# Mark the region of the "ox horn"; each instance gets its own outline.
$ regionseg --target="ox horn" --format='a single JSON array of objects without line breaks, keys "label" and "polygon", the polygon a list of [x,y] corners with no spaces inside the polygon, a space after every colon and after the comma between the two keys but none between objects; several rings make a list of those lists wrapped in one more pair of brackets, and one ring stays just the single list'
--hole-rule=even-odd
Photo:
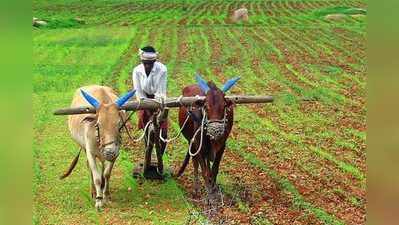
[{"label": "ox horn", "polygon": [[115,103],[118,107],[122,107],[129,99],[135,95],[136,91],[137,90],[133,90],[129,92],[118,98],[115,102]]},{"label": "ox horn", "polygon": [[197,73],[195,77],[196,80],[198,85],[202,91],[204,91],[206,94],[210,88],[209,87],[207,83],[200,75],[200,74]]},{"label": "ox horn", "polygon": [[100,104],[97,100],[97,99],[92,96],[88,93],[81,89],[80,90],[82,95],[88,103],[97,109],[100,105]]},{"label": "ox horn", "polygon": [[222,90],[224,93],[231,89],[237,82],[240,78],[241,77],[236,77],[234,78],[233,78],[227,81],[224,85],[222,89]]}]

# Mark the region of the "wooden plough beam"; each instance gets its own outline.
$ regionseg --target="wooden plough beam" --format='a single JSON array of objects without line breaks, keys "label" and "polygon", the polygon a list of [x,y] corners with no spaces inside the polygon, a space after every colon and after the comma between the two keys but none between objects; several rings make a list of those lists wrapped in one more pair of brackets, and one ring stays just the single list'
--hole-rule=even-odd
[{"label": "wooden plough beam", "polygon": [[[174,97],[165,99],[163,103],[164,107],[172,108],[176,107],[193,105],[195,103],[201,102],[205,100],[205,96],[197,96],[193,97],[184,97],[178,98]],[[151,99],[145,99],[139,102],[137,101],[130,101],[120,108],[123,110],[132,111],[147,109],[156,109],[162,107],[162,103]],[[231,96],[224,97],[232,101],[236,104],[266,103],[270,103],[274,101],[272,96],[245,96],[233,95]],[[95,108],[90,106],[83,106],[85,107],[67,108],[59,109],[54,112],[54,115],[63,115],[84,114],[88,114],[96,112]]]}]

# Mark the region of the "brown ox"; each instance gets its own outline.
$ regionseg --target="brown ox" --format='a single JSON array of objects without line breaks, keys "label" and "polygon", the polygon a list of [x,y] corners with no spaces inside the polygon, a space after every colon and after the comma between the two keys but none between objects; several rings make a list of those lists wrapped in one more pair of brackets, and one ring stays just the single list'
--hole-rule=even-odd
[{"label": "brown ox", "polygon": [[[215,84],[211,81],[207,83],[202,78],[197,75],[196,79],[199,85],[194,85],[188,86],[183,89],[183,96],[206,96],[204,103],[194,105],[190,108],[184,107],[180,107],[179,114],[179,121],[180,127],[184,126],[182,133],[190,144],[188,151],[182,165],[176,176],[181,176],[187,165],[191,155],[193,160],[194,174],[194,183],[195,193],[197,194],[199,190],[198,167],[200,164],[202,174],[209,197],[214,198],[217,190],[216,180],[221,159],[223,155],[227,140],[233,125],[233,103],[229,100],[225,98],[225,93],[236,83],[239,78],[232,79],[227,82],[222,89],[217,88]],[[203,129],[201,133],[201,125],[203,125]],[[212,167],[210,162],[213,162]]]},{"label": "brown ox", "polygon": [[[90,105],[96,108],[96,114],[88,114],[70,115],[68,118],[69,129],[72,137],[86,153],[87,159],[87,165],[91,174],[91,189],[92,197],[96,199],[95,208],[100,209],[110,199],[109,184],[110,175],[115,161],[119,154],[119,149],[121,141],[120,136],[120,131],[126,119],[125,112],[119,109],[134,95],[135,91],[130,92],[123,96],[118,98],[115,92],[109,87],[93,85],[80,88],[76,91],[72,102],[71,107],[89,106]],[[77,163],[80,151],[65,174],[60,178],[62,179],[70,175]],[[97,158],[103,166],[99,172],[96,160]]]}]

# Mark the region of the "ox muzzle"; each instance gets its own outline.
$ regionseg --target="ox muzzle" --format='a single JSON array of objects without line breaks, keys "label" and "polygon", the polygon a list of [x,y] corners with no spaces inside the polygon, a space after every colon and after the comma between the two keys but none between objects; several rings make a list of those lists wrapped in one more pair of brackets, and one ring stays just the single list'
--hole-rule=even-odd
[{"label": "ox muzzle", "polygon": [[119,155],[119,151],[121,140],[120,136],[117,137],[117,139],[109,142],[105,143],[102,142],[99,128],[97,124],[95,125],[96,129],[96,133],[97,143],[99,147],[100,152],[103,158],[108,161],[114,161]]},{"label": "ox muzzle", "polygon": [[227,124],[223,121],[208,121],[208,123],[206,125],[206,133],[212,141],[213,140],[217,140],[221,139],[224,135],[225,131],[225,124]]},{"label": "ox muzzle", "polygon": [[117,144],[111,144],[104,146],[104,147],[101,152],[101,153],[105,160],[110,161],[114,161],[119,155],[119,145]]},{"label": "ox muzzle", "polygon": [[[212,141],[213,140],[218,140],[225,136],[224,135],[226,130],[227,118],[227,109],[226,107],[224,111],[224,115],[223,119],[220,120],[216,119],[207,119],[204,125],[205,125],[206,133]],[[205,111],[203,111],[203,115],[205,115],[206,117]]]}]

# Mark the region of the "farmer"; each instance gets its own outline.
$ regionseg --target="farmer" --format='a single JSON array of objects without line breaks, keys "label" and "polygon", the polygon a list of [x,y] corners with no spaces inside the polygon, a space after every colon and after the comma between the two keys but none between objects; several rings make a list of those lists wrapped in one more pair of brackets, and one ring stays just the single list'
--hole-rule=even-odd
[{"label": "farmer", "polygon": [[[139,49],[139,56],[142,63],[134,68],[132,76],[133,76],[133,84],[136,94],[138,101],[147,98],[154,99],[158,101],[161,101],[166,98],[167,80],[167,70],[166,66],[157,60],[158,54],[154,47],[150,46],[147,46]],[[145,112],[145,110],[140,110],[138,113],[138,128],[143,130],[150,118],[149,113]],[[159,125],[165,139],[167,135],[167,122],[166,120]]]}]

